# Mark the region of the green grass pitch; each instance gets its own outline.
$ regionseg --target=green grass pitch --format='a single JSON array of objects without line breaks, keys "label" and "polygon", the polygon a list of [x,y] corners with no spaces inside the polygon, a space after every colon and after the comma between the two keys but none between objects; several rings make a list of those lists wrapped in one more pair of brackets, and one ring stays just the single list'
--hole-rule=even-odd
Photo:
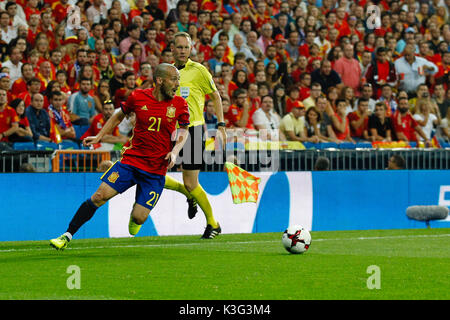
[{"label": "green grass pitch", "polygon": [[[312,243],[308,252],[302,255],[291,255],[281,245],[281,233],[247,234],[224,234],[213,240],[200,240],[198,236],[144,237],[109,239],[73,240],[65,251],[59,252],[50,247],[47,241],[7,242],[0,243],[0,299],[90,299],[213,300],[250,300],[395,299],[450,299],[450,229],[423,229],[414,230],[391,230],[312,232]],[[69,289],[71,283],[78,283],[80,288]],[[368,289],[368,284],[379,285],[379,288]],[[79,273],[73,273],[71,266],[78,268]],[[79,282],[72,281],[77,274]]]}]

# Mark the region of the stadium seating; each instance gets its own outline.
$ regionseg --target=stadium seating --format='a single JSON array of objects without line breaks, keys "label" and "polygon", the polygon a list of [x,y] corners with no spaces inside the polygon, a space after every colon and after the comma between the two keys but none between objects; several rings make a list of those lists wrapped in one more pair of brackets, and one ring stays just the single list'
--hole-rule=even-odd
[{"label": "stadium seating", "polygon": [[302,144],[304,145],[305,149],[310,149],[315,148],[315,144],[311,142],[303,142]]},{"label": "stadium seating", "polygon": [[63,140],[59,145],[59,149],[65,150],[67,149],[71,149],[75,150],[76,149],[80,149],[80,145],[77,143],[73,141],[69,140]]},{"label": "stadium seating", "polygon": [[370,149],[372,148],[372,144],[369,142],[360,142],[356,143],[356,144],[355,148],[360,149]]},{"label": "stadium seating", "polygon": [[339,144],[332,142],[324,142],[326,143],[322,143],[316,144],[316,148],[319,149],[327,149],[334,148],[338,149],[339,148]]},{"label": "stadium seating", "polygon": [[28,150],[36,150],[36,146],[34,142],[15,142],[17,143],[13,143],[13,149],[15,150],[19,150],[23,151]]},{"label": "stadium seating", "polygon": [[89,129],[89,126],[87,125],[82,126],[80,125],[75,125],[73,126],[75,130],[77,140],[78,139],[80,139],[83,134]]},{"label": "stadium seating", "polygon": [[356,148],[356,144],[355,144],[351,142],[344,142],[339,144],[339,149],[354,149]]},{"label": "stadium seating", "polygon": [[38,141],[36,144],[36,150],[55,150],[59,149],[58,146],[58,144],[52,142]]}]

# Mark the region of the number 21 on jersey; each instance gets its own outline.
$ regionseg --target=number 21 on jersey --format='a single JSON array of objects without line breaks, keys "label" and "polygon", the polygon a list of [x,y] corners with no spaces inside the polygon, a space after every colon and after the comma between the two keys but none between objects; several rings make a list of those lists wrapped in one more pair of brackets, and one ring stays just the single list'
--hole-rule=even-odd
[{"label": "number 21 on jersey", "polygon": [[160,117],[156,118],[157,117],[151,117],[149,118],[150,126],[148,128],[149,131],[154,131],[158,132],[160,131],[161,119]]},{"label": "number 21 on jersey", "polygon": [[156,193],[155,191],[151,191],[149,194],[150,196],[150,200],[147,201],[146,204],[152,207],[154,207],[156,204],[159,198],[160,194]]}]

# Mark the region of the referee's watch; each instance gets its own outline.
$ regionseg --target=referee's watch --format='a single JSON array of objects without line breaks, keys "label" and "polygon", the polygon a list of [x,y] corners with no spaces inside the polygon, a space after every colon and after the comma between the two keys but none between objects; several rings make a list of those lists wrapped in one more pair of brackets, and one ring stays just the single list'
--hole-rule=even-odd
[{"label": "referee's watch", "polygon": [[224,122],[218,122],[217,127],[226,127],[226,123]]}]

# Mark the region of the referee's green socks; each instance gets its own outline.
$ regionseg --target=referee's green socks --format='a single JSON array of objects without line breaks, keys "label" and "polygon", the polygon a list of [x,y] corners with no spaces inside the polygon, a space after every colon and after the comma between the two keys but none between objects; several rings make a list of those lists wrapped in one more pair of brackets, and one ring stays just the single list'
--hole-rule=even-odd
[{"label": "referee's green socks", "polygon": [[183,183],[175,179],[168,175],[166,175],[165,178],[165,183],[164,188],[171,190],[177,191],[183,194],[189,199],[193,198],[185,187]]},{"label": "referee's green socks", "polygon": [[208,224],[210,224],[213,228],[217,228],[218,225],[214,218],[212,208],[210,203],[207,197],[206,193],[200,184],[191,192],[188,191],[182,182],[180,182],[168,175],[166,175],[165,185],[164,188],[171,190],[177,191],[185,195],[189,199],[194,198],[204,213]]},{"label": "referee's green socks", "polygon": [[207,224],[209,224],[214,228],[218,228],[218,224],[214,218],[212,208],[206,193],[200,184],[190,193],[192,196],[197,202],[200,207],[204,213],[207,221]]}]

